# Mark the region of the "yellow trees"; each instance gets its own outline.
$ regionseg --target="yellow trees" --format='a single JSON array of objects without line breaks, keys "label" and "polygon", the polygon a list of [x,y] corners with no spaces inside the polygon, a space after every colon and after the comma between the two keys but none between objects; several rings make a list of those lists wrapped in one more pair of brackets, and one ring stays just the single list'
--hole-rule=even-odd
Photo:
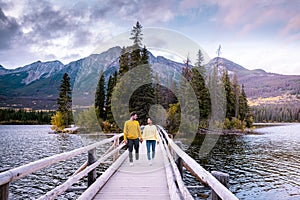
[{"label": "yellow trees", "polygon": [[57,131],[57,132],[61,132],[65,127],[64,123],[63,114],[59,111],[57,112],[56,113],[56,114],[51,117],[51,122],[52,126],[51,129]]}]

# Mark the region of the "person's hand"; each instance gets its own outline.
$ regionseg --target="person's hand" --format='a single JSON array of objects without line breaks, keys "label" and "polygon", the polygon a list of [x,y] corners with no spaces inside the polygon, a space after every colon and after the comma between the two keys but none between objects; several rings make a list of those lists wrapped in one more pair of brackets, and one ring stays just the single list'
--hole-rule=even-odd
[{"label": "person's hand", "polygon": [[124,140],[125,145],[127,145],[128,141],[126,140]]},{"label": "person's hand", "polygon": [[159,141],[157,141],[157,146],[159,143]]},{"label": "person's hand", "polygon": [[143,141],[142,137],[141,139],[140,137],[140,143],[144,142]]}]

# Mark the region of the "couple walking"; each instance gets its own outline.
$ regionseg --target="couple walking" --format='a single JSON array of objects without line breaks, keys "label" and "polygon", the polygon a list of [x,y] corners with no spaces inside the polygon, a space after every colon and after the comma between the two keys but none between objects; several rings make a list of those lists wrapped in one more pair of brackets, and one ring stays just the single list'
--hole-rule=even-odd
[{"label": "couple walking", "polygon": [[[147,154],[149,165],[152,165],[152,161],[155,157],[155,153],[156,143],[158,144],[159,143],[157,130],[155,125],[153,125],[152,119],[149,117],[147,120],[148,125],[145,126],[143,130],[143,134],[141,134],[141,131],[139,123],[136,119],[137,119],[137,115],[135,112],[131,112],[133,113],[130,113],[130,120],[127,120],[124,125],[124,140],[125,144],[128,144],[129,156],[130,166],[134,165],[133,164],[133,147],[135,150],[135,156],[137,161],[139,158],[139,142],[143,143],[143,140],[146,140]],[[152,155],[150,155],[151,153],[151,149],[152,151]]]}]

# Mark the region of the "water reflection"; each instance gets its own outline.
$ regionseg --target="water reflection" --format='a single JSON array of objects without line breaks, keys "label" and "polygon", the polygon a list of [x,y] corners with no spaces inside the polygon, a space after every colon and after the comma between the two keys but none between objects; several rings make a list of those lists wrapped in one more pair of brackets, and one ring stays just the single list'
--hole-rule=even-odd
[{"label": "water reflection", "polygon": [[[207,156],[203,157],[198,154],[205,135],[198,135],[194,140],[190,146],[184,146],[186,152],[205,168],[209,171],[215,170],[224,172],[230,174],[230,178],[231,190],[241,199],[300,199],[300,147],[300,124],[280,127],[270,127],[257,130],[262,135],[232,135],[220,136],[219,140],[212,150]],[[192,193],[197,196],[196,199],[205,199],[209,194],[210,190],[191,190]],[[187,185],[199,185],[199,182],[187,172],[184,178]]]}]

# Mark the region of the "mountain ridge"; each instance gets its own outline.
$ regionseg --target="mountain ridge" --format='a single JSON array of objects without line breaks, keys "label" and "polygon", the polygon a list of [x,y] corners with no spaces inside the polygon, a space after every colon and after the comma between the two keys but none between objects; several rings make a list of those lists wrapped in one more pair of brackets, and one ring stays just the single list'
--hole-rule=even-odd
[{"label": "mountain ridge", "polygon": [[[118,58],[121,53],[121,47],[113,47],[99,54],[92,54],[84,58],[82,58],[64,65],[64,64],[57,60],[44,62],[38,61],[32,63],[12,70],[7,69],[0,65],[0,107],[28,107],[36,109],[49,109],[51,110],[56,108],[56,99],[58,95],[59,87],[61,79],[64,73],[68,73],[75,88],[79,91],[80,100],[85,102],[86,105],[92,104],[91,99],[95,90],[95,86],[98,80],[101,68],[104,71],[106,79],[116,70],[118,70]],[[297,83],[300,83],[300,75],[284,75],[265,72],[261,69],[249,70],[238,64],[225,58],[217,57],[209,61],[210,65],[215,65],[218,61],[218,66],[229,71],[231,75],[236,74],[240,85],[244,84],[246,93],[250,100],[254,100],[260,98],[264,98],[288,95],[298,95],[300,92]],[[149,51],[149,63],[153,65],[157,63],[168,66],[180,73],[184,64],[173,61],[162,56],[154,56]],[[166,75],[164,69],[160,69],[159,74]]]}]

